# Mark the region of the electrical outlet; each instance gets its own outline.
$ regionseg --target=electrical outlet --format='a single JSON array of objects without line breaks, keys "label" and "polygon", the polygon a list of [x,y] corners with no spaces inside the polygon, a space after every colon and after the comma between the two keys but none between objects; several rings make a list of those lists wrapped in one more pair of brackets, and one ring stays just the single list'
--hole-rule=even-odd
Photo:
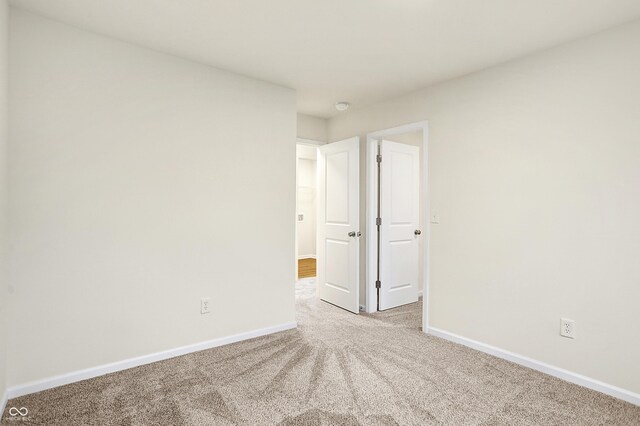
[{"label": "electrical outlet", "polygon": [[575,338],[576,332],[575,321],[570,319],[562,318],[561,317],[560,331],[560,335],[564,337],[571,338]]},{"label": "electrical outlet", "polygon": [[201,301],[201,314],[206,314],[211,312],[210,307],[210,299],[208,298],[202,298]]}]

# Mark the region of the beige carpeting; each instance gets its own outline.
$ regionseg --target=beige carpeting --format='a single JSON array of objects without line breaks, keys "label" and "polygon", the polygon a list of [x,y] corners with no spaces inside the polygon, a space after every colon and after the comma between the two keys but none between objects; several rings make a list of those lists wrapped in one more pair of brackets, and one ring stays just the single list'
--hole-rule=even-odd
[{"label": "beige carpeting", "polygon": [[311,279],[302,281],[296,286],[299,329],[192,354],[11,400],[4,413],[3,424],[19,424],[9,419],[8,410],[12,406],[28,408],[27,424],[66,425],[360,425],[639,425],[640,421],[639,407],[437,338],[424,335],[420,330],[421,307],[419,303],[372,315],[353,315],[316,299]]}]

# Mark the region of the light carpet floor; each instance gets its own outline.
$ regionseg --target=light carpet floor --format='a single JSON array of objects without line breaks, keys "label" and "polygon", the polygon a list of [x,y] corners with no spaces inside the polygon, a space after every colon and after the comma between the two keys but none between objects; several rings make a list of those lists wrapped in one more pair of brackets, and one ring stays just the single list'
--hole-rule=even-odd
[{"label": "light carpet floor", "polygon": [[3,424],[18,424],[8,418],[9,407],[27,407],[30,411],[25,421],[30,424],[63,425],[445,425],[640,425],[639,407],[441,339],[423,334],[420,330],[421,303],[371,315],[353,315],[314,298],[314,279],[300,281],[296,288],[298,329],[204,351],[112,374],[11,400],[4,413]]}]

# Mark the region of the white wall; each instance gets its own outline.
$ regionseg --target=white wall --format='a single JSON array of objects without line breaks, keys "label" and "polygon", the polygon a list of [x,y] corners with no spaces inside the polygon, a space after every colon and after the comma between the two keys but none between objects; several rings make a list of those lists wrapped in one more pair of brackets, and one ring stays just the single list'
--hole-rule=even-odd
[{"label": "white wall", "polygon": [[298,196],[297,200],[298,206],[297,210],[298,214],[303,214],[303,221],[297,221],[298,233],[298,257],[315,257],[316,251],[316,160],[304,158],[298,158],[298,174],[297,178],[298,192]]},{"label": "white wall", "polygon": [[[329,141],[423,120],[429,120],[430,204],[440,212],[440,225],[431,225],[429,325],[640,393],[640,317],[637,312],[640,295],[640,130],[640,21],[626,26],[363,109],[335,117],[329,121]],[[578,337],[574,340],[559,337],[559,317],[575,319]]]},{"label": "white wall", "polygon": [[8,107],[7,92],[8,58],[8,34],[9,30],[8,19],[8,6],[5,0],[0,0],[0,417],[2,413],[2,404],[6,389],[6,350],[8,345],[7,336],[8,324],[7,307],[9,298],[6,276],[6,259],[7,237],[6,229],[7,223],[7,159],[6,154],[8,145],[7,141],[8,135],[7,122]]},{"label": "white wall", "polygon": [[[11,281],[15,291],[10,313],[15,322],[9,338],[21,344],[9,346],[9,385],[16,384],[202,341],[294,321],[294,249],[296,101],[294,91],[225,72],[79,30],[14,9],[11,19],[10,100]],[[211,296],[212,314],[200,315],[200,297]]]},{"label": "white wall", "polygon": [[328,121],[323,118],[297,113],[297,137],[299,138],[312,140],[326,143],[328,139],[327,130],[328,132]]}]

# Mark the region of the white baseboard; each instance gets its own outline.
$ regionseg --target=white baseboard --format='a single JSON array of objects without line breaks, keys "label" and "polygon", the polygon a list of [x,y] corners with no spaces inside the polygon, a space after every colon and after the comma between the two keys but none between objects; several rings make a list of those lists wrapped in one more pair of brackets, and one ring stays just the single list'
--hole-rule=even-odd
[{"label": "white baseboard", "polygon": [[640,394],[635,393],[567,370],[557,367],[511,352],[477,341],[442,330],[431,327],[428,330],[428,334],[448,340],[471,348],[515,363],[541,372],[578,385],[618,398],[636,405],[640,405]]},{"label": "white baseboard", "polygon": [[4,413],[8,399],[8,393],[9,392],[5,391],[2,396],[0,400],[0,421]]},{"label": "white baseboard", "polygon": [[104,365],[90,368],[45,379],[14,386],[8,389],[6,396],[10,399],[68,384],[135,367],[195,352],[225,345],[298,327],[295,321],[274,326],[215,339],[142,356],[128,359]]},{"label": "white baseboard", "polygon": [[307,259],[315,259],[316,257],[316,255],[314,254],[310,254],[308,255],[300,255],[298,256],[298,260]]}]

